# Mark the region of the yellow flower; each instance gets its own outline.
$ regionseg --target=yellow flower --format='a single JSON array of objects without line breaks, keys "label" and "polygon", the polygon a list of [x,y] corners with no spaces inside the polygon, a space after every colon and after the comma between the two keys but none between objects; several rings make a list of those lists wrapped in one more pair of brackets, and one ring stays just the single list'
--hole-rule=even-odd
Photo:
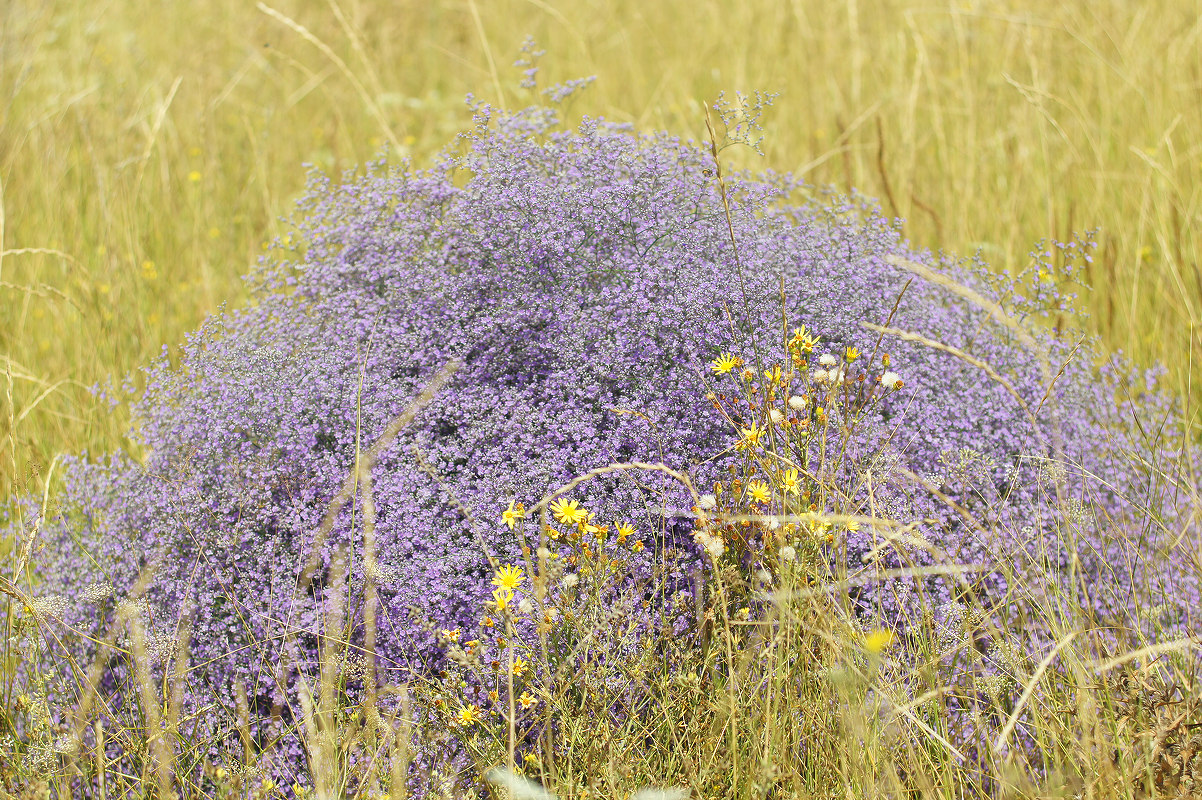
[{"label": "yellow flower", "polygon": [[498,589],[493,591],[493,602],[498,613],[505,613],[509,607],[509,603],[513,600],[514,594],[511,590],[503,589]]},{"label": "yellow flower", "polygon": [[524,572],[521,567],[515,567],[511,565],[504,565],[495,575],[492,581],[493,585],[511,593],[520,586],[525,578]]},{"label": "yellow flower", "polygon": [[600,531],[600,527],[593,524],[592,520],[594,516],[593,512],[582,512],[578,516],[577,525],[579,533],[583,535],[595,534]]},{"label": "yellow flower", "polygon": [[789,469],[784,472],[782,476],[782,482],[784,490],[789,493],[798,494],[799,488],[798,473],[796,469]]},{"label": "yellow flower", "polygon": [[443,637],[450,641],[455,642],[459,641],[460,633],[459,629],[443,629],[441,633]]},{"label": "yellow flower", "polygon": [[895,637],[891,631],[881,629],[877,629],[867,634],[864,638],[864,648],[872,654],[878,654],[893,643]]},{"label": "yellow flower", "polygon": [[194,170],[189,173],[188,178],[189,181],[195,183],[200,181],[202,177],[201,172]]},{"label": "yellow flower", "polygon": [[631,547],[632,551],[637,552],[641,552],[644,548],[643,542],[640,540],[636,540]]},{"label": "yellow flower", "polygon": [[518,520],[524,518],[524,507],[520,504],[515,505],[515,501],[511,501],[508,508],[502,514],[502,520],[512,530]]},{"label": "yellow flower", "polygon": [[627,538],[635,533],[636,529],[629,523],[624,523],[619,525],[615,522],[618,538],[618,543],[623,544]]},{"label": "yellow flower", "polygon": [[456,720],[459,725],[466,727],[474,724],[480,721],[481,717],[480,709],[474,704],[469,704],[460,708],[457,715]]},{"label": "yellow flower", "polygon": [[711,362],[711,369],[718,374],[725,374],[729,372],[740,365],[742,360],[734,356],[727,352],[722,352],[718,358]]},{"label": "yellow flower", "polygon": [[766,380],[770,386],[772,385],[779,384],[781,380],[781,373],[780,366],[776,365],[772,370],[765,370],[764,375]]},{"label": "yellow flower", "polygon": [[490,690],[487,695],[489,700],[494,703],[499,700],[499,692],[496,690]]},{"label": "yellow flower", "polygon": [[485,616],[481,622],[482,626],[486,628],[492,628],[495,624],[494,620],[489,616]]},{"label": "yellow flower", "polygon": [[763,482],[758,480],[753,480],[747,484],[747,492],[755,502],[764,503],[768,502],[770,495],[769,487]]},{"label": "yellow flower", "polygon": [[521,657],[518,657],[514,659],[512,666],[512,672],[514,676],[519,676],[523,675],[530,663]]},{"label": "yellow flower", "polygon": [[561,498],[553,502],[550,507],[553,514],[557,521],[563,524],[576,524],[583,518],[587,518],[587,512],[580,508],[576,500],[565,500]]},{"label": "yellow flower", "polygon": [[860,351],[854,347],[847,347],[845,353],[845,358],[848,363],[855,361],[860,355]]},{"label": "yellow flower", "polygon": [[741,429],[740,434],[742,438],[736,443],[736,449],[741,450],[745,450],[757,445],[764,432],[761,428],[760,430],[754,421],[749,429]]},{"label": "yellow flower", "polygon": [[799,328],[794,330],[794,335],[789,344],[807,353],[813,350],[819,341],[819,337],[812,336],[803,325]]},{"label": "yellow flower", "polygon": [[[528,709],[536,703],[535,698],[528,693],[530,692],[524,692],[519,698],[519,702],[523,709]],[[527,754],[526,759],[529,760],[534,760],[532,754]]]}]

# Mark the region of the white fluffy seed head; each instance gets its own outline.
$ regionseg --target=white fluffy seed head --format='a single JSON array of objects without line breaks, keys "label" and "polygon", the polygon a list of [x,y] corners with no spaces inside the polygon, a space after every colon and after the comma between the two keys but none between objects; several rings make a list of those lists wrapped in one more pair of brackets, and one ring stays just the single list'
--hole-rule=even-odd
[{"label": "white fluffy seed head", "polygon": [[819,364],[828,368],[835,366],[838,362],[837,358],[833,355],[828,353],[829,354],[823,354],[819,359]]},{"label": "white fluffy seed head", "polygon": [[783,424],[786,418],[782,412],[776,408],[772,408],[769,413],[770,418],[773,423],[778,426]]},{"label": "white fluffy seed head", "polygon": [[702,510],[709,511],[716,507],[716,496],[712,494],[705,494],[700,496],[698,505]]},{"label": "white fluffy seed head", "polygon": [[796,411],[803,411],[807,405],[807,401],[805,397],[794,395],[789,398],[788,403],[790,408]]}]

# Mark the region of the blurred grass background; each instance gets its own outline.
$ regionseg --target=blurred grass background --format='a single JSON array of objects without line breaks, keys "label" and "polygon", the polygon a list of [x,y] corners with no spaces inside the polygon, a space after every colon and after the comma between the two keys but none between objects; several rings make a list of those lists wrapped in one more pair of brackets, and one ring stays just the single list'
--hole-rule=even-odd
[{"label": "blurred grass background", "polygon": [[726,151],[736,165],[797,171],[806,178],[879,197],[885,212],[906,218],[906,234],[919,245],[970,255],[978,250],[1001,272],[1021,269],[1034,242],[1097,227],[1100,245],[1090,275],[1092,324],[1108,344],[1143,363],[1166,362],[1173,390],[1196,402],[1202,393],[1200,233],[1202,218],[1202,2],[1169,0],[1054,3],[1012,0],[943,3],[851,0],[652,0],[271,0],[270,7],[243,0],[7,0],[0,8],[0,495],[38,488],[55,453],[119,450],[129,419],[87,392],[95,382],[121,381],[220,307],[245,300],[240,281],[304,186],[306,161],[336,174],[365,162],[390,142],[421,166],[471,120],[462,100],[468,92],[514,109],[530,101],[511,65],[528,34],[545,49],[540,84],[595,74],[598,79],[570,109],[702,140],[706,131],[700,105],[724,90],[781,92],[765,119],[764,159],[746,149]]}]

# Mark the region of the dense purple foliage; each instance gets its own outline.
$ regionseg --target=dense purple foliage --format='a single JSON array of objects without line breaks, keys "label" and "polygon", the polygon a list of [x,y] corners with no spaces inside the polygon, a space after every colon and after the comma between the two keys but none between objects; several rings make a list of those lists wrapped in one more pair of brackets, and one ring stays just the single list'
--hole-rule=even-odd
[{"label": "dense purple foliage", "polygon": [[[484,108],[462,152],[427,173],[373,165],[366,176],[339,183],[315,176],[298,210],[295,233],[279,243],[252,277],[253,305],[213,319],[187,343],[180,367],[156,364],[137,412],[146,459],[71,462],[60,515],[44,523],[45,590],[71,596],[91,581],[111,581],[120,597],[150,563],[152,626],[171,631],[182,612],[191,618],[194,701],[230,700],[236,681],[247,685],[252,711],[264,713],[283,698],[274,664],[312,657],[313,636],[300,636],[295,654],[280,653],[285,626],[316,632],[324,572],[299,604],[293,600],[297,574],[328,505],[354,464],[357,443],[365,450],[450,357],[464,360],[452,383],[385,452],[374,473],[383,615],[379,646],[384,667],[419,666],[439,651],[428,626],[476,628],[490,572],[480,541],[502,562],[520,559],[518,541],[499,516],[512,499],[528,504],[588,468],[638,458],[688,469],[700,487],[725,477],[735,434],[705,400],[711,358],[729,350],[762,367],[782,350],[781,278],[789,329],[803,325],[823,339],[815,354],[857,346],[867,362],[878,338],[862,321],[908,330],[967,352],[1005,376],[1040,418],[1034,426],[1007,390],[962,358],[920,343],[887,338],[882,347],[906,385],[874,408],[847,449],[847,475],[874,470],[873,503],[860,511],[904,520],[937,519],[917,529],[959,562],[989,563],[1050,547],[1041,565],[1057,581],[1070,569],[1054,493],[1039,460],[1054,454],[1053,420],[1062,432],[1068,496],[1109,516],[1106,526],[1083,533],[1097,552],[1081,554],[1100,620],[1113,620],[1140,602],[1131,586],[1171,579],[1178,627],[1199,601],[1196,572],[1169,573],[1153,557],[1183,524],[1125,453],[1168,461],[1172,444],[1143,441],[1135,414],[1152,430],[1171,405],[1153,390],[1136,407],[1117,361],[1099,374],[1084,348],[1069,358],[1072,342],[1043,337],[1059,376],[1049,398],[1037,357],[986,312],[952,292],[887,263],[892,254],[935,266],[1023,317],[1038,310],[976,265],[937,261],[908,247],[895,227],[862,201],[825,194],[778,175],[733,178],[734,251],[709,155],[695,145],[593,121],[563,133],[543,109],[491,118]],[[629,476],[593,481],[574,494],[603,521],[634,519],[652,556],[661,499]],[[902,471],[922,475],[984,524],[978,533]],[[358,541],[361,509],[352,503],[341,516],[329,546]],[[1138,554],[1122,543],[1150,505],[1162,514],[1163,530],[1149,525]],[[867,588],[860,601],[887,616],[900,614],[894,594]],[[68,620],[93,631],[100,616],[81,602]],[[852,564],[872,543],[863,531],[847,539]],[[690,547],[687,521],[678,519],[665,536]],[[680,488],[664,483],[671,508],[688,506]],[[443,477],[440,485],[418,466],[415,450]],[[361,586],[362,553],[355,550],[352,582]],[[351,608],[352,640],[361,641],[361,617]],[[1006,587],[984,580],[985,600]],[[936,604],[954,600],[936,580]],[[453,496],[472,512],[466,520],[449,501]]]}]

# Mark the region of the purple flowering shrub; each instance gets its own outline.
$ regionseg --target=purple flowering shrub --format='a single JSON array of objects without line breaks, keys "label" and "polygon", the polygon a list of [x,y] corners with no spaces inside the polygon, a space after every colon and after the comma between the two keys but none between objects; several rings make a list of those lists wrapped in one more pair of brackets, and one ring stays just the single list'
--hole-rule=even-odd
[{"label": "purple flowering shrub", "polygon": [[[542,108],[501,116],[481,106],[476,130],[429,172],[377,165],[340,183],[315,175],[296,213],[294,233],[279,241],[250,278],[254,303],[213,319],[188,341],[179,366],[156,363],[136,410],[145,459],[72,460],[64,480],[60,514],[42,523],[44,590],[76,598],[83,585],[109,581],[119,599],[147,572],[148,625],[168,639],[186,618],[192,635],[186,705],[223,707],[203,721],[215,727],[245,701],[253,717],[293,723],[292,668],[312,672],[321,617],[332,598],[332,566],[343,552],[351,574],[346,632],[353,647],[363,644],[362,503],[347,503],[322,546],[313,582],[297,586],[326,510],[357,460],[449,359],[463,360],[449,386],[384,450],[373,471],[381,681],[436,665],[444,653],[436,629],[476,630],[494,559],[519,564],[521,545],[500,514],[513,501],[531,503],[580,473],[614,461],[659,461],[684,471],[701,488],[729,478],[738,434],[705,395],[737,394],[710,365],[725,352],[741,357],[754,376],[786,358],[785,338],[802,325],[820,340],[795,369],[810,377],[827,354],[844,374],[805,391],[828,399],[829,419],[785,409],[831,431],[802,447],[840,452],[805,487],[820,511],[899,519],[957,563],[986,564],[972,584],[982,603],[1000,602],[1009,589],[987,567],[1001,559],[1029,562],[1036,587],[1074,578],[1101,623],[1124,623],[1156,580],[1171,584],[1170,628],[1190,629],[1199,599],[1197,571],[1178,561],[1173,573],[1157,557],[1190,525],[1130,453],[1167,471],[1176,440],[1147,440],[1174,411],[1150,379],[1133,400],[1119,361],[1097,370],[1089,346],[1038,334],[1035,348],[1003,320],[1034,316],[1046,307],[1046,290],[1023,300],[1011,283],[987,277],[983,266],[915,252],[869,203],[816,191],[785,175],[732,177],[729,223],[708,154],[691,143],[591,120],[567,132]],[[689,563],[698,564],[683,487],[660,476],[623,472],[584,483],[577,497],[603,521],[632,520],[646,549],[629,553],[636,572],[668,547],[693,554],[669,581],[689,586]],[[915,611],[895,593],[868,585],[854,589],[864,614],[899,619]],[[865,528],[844,532],[827,556],[855,565],[880,542]],[[79,601],[62,614],[71,627],[95,635],[109,609]],[[906,263],[926,265],[1007,310],[1005,318]],[[929,603],[961,601],[947,581],[931,581]],[[1081,514],[1072,537],[1063,523],[1066,499],[1099,515]],[[847,486],[835,508],[822,486]],[[853,429],[839,426],[852,407],[862,410]],[[889,370],[902,378],[899,389],[880,385]],[[882,566],[907,564],[889,549]],[[303,756],[292,738],[284,757]]]}]

